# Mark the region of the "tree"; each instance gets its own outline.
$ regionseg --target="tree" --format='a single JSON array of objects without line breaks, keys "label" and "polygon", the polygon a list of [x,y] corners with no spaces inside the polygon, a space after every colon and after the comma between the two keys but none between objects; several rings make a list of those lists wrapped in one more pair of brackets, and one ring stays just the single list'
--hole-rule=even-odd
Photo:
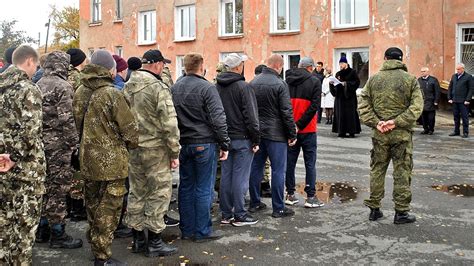
[{"label": "tree", "polygon": [[60,49],[65,51],[70,48],[79,48],[79,9],[74,7],[66,7],[59,11],[55,6],[51,6],[51,10],[50,17],[52,21],[52,24],[56,31],[53,37],[53,46],[61,47]]},{"label": "tree", "polygon": [[5,50],[13,46],[18,46],[25,43],[31,43],[36,42],[36,40],[26,35],[25,31],[18,31],[14,30],[15,24],[19,21],[15,20],[10,21],[2,20],[0,24],[0,57],[3,57]]}]

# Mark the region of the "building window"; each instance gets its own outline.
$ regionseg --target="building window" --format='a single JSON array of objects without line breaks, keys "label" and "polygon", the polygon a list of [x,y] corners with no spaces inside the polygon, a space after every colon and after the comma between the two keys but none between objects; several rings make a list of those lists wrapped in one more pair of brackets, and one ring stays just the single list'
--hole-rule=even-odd
[{"label": "building window", "polygon": [[182,6],[176,7],[175,24],[175,40],[191,40],[195,39],[195,27],[196,23],[195,16],[195,5],[188,5],[186,6]]},{"label": "building window", "polygon": [[300,0],[271,0],[271,32],[277,33],[280,32],[285,32],[300,31]]},{"label": "building window", "polygon": [[92,23],[100,22],[101,20],[101,0],[92,0],[92,11],[91,9],[92,17]]},{"label": "building window", "polygon": [[138,33],[138,44],[143,45],[156,43],[156,11],[151,11],[139,12]]},{"label": "building window", "polygon": [[220,36],[227,36],[238,35],[243,34],[243,0],[221,0],[220,5],[221,3],[220,14]]},{"label": "building window", "polygon": [[116,46],[115,49],[115,54],[121,57],[123,57],[123,47],[121,46]]},{"label": "building window", "polygon": [[115,19],[118,20],[122,20],[123,18],[123,13],[122,6],[123,8],[122,1],[123,0],[116,0],[116,2],[115,0],[116,4]]},{"label": "building window", "polygon": [[363,88],[365,85],[369,77],[369,48],[354,48],[352,49],[335,49],[334,65],[333,63],[334,69],[333,73],[339,72],[339,59],[344,55],[347,59],[349,66],[356,71],[360,80],[359,88]]},{"label": "building window", "polygon": [[176,69],[175,73],[176,77],[176,80],[185,74],[184,60],[184,56],[180,55],[176,56]]},{"label": "building window", "polygon": [[361,27],[369,25],[369,0],[333,0],[333,28],[342,28]]},{"label": "building window", "polygon": [[458,35],[457,42],[458,40],[457,51],[457,61],[463,63],[465,66],[465,70],[467,73],[474,74],[474,24],[465,24],[458,26]]},{"label": "building window", "polygon": [[297,68],[300,60],[300,52],[298,51],[291,51],[289,52],[275,52],[275,54],[279,54],[283,57],[284,63],[284,67],[282,73],[280,73],[280,76],[284,79],[286,78],[286,74],[285,72],[289,69]]}]

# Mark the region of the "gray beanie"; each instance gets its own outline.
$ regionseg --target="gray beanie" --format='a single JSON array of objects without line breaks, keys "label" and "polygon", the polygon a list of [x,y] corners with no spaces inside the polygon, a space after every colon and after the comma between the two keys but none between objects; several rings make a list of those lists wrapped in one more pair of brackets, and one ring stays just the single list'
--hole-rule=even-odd
[{"label": "gray beanie", "polygon": [[114,59],[110,53],[107,51],[102,49],[94,52],[91,57],[91,63],[94,64],[102,66],[109,70],[113,69],[116,67],[116,63]]}]

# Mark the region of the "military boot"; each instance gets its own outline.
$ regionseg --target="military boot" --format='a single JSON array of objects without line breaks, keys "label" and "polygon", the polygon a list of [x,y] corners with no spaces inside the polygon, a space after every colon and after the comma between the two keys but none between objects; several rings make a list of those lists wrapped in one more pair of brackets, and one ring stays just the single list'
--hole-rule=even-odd
[{"label": "military boot", "polygon": [[175,247],[167,244],[162,240],[161,235],[162,234],[157,234],[149,230],[148,232],[148,236],[147,249],[145,254],[147,257],[168,256],[173,254],[177,252],[178,249]]},{"label": "military boot", "polygon": [[63,224],[54,224],[51,228],[51,237],[49,246],[50,248],[54,248],[73,249],[82,247],[83,243],[81,239],[75,239],[69,235],[65,233],[65,225]]},{"label": "military boot", "polygon": [[138,253],[145,252],[146,248],[146,240],[145,236],[144,231],[140,231],[133,229],[132,230],[133,238],[132,253]]},{"label": "military boot", "polygon": [[86,209],[84,204],[84,200],[80,199],[71,199],[71,210],[70,215],[71,221],[77,222],[80,221],[87,220],[87,218]]},{"label": "military boot", "polygon": [[374,221],[378,220],[378,219],[383,217],[383,215],[382,210],[381,212],[379,208],[370,208],[371,212],[370,211],[369,219],[370,221]]},{"label": "military boot", "polygon": [[408,212],[402,212],[396,211],[394,218],[394,224],[401,224],[412,223],[416,221],[416,217],[413,215],[408,214]]},{"label": "military boot", "polygon": [[41,217],[40,223],[36,232],[36,236],[35,241],[37,243],[46,243],[49,241],[50,237],[50,227],[48,221],[46,217]]}]

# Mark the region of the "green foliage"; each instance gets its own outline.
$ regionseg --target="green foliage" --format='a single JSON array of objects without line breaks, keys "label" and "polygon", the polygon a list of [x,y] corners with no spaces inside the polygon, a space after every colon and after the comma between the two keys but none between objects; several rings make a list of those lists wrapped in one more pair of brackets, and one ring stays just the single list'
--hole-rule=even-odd
[{"label": "green foliage", "polygon": [[0,58],[2,58],[6,49],[13,46],[18,46],[25,43],[31,43],[36,42],[36,40],[26,35],[25,31],[18,31],[14,30],[15,24],[18,22],[15,20],[10,21],[4,20],[0,21]]},{"label": "green foliage", "polygon": [[53,37],[53,46],[65,51],[70,48],[79,48],[79,9],[74,7],[66,7],[59,11],[55,6],[52,6],[51,9],[50,17],[52,21],[52,25],[56,31]]}]

